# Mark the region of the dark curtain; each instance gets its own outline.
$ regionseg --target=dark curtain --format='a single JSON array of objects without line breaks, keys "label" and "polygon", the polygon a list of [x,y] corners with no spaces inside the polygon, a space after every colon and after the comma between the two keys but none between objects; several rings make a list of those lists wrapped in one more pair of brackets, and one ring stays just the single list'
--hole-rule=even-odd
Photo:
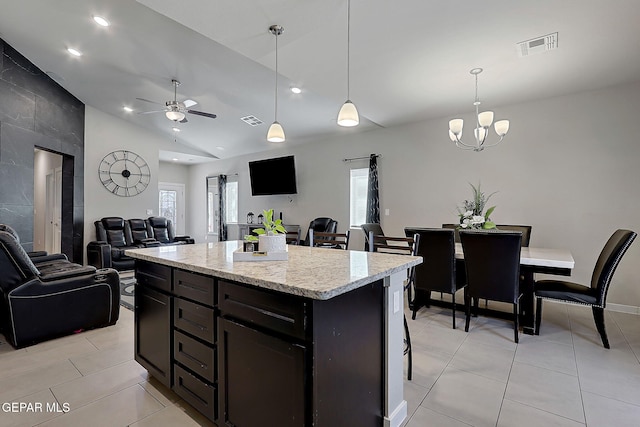
[{"label": "dark curtain", "polygon": [[379,189],[377,159],[378,155],[372,153],[370,156],[367,198],[367,204],[366,223],[380,223]]},{"label": "dark curtain", "polygon": [[227,239],[226,207],[226,191],[227,175],[219,175],[218,178],[219,209],[219,231],[218,229],[219,237],[219,241],[226,241]]}]

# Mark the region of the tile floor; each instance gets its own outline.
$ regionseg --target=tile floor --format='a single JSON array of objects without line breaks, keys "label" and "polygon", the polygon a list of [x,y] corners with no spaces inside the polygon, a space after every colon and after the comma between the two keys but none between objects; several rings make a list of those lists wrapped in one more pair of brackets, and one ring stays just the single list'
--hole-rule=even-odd
[{"label": "tile floor", "polygon": [[[546,303],[541,334],[537,337],[522,335],[519,345],[513,344],[511,322],[481,317],[473,319],[469,333],[463,332],[463,316],[458,317],[458,330],[450,329],[450,312],[440,308],[422,309],[415,321],[409,319],[414,351],[414,381],[405,381],[405,398],[408,402],[409,416],[403,425],[407,427],[440,426],[617,426],[640,426],[640,316],[608,312],[606,319],[612,350],[605,350],[601,345],[588,308]],[[156,382],[133,359],[133,312],[123,308],[117,325],[66,337],[18,350],[0,340],[0,402],[33,402],[69,405],[70,412],[5,412],[0,406],[0,426],[183,426],[212,425],[174,394]]]}]

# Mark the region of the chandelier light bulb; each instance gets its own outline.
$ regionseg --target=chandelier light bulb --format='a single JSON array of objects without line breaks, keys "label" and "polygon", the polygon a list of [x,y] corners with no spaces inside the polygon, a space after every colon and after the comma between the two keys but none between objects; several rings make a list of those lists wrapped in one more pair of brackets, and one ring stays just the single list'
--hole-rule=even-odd
[{"label": "chandelier light bulb", "polygon": [[502,137],[507,134],[507,133],[509,129],[509,120],[500,120],[495,123],[495,130],[497,134],[501,137]]},{"label": "chandelier light bulb", "polygon": [[486,128],[490,127],[493,122],[494,114],[492,111],[487,111],[480,113],[478,116],[478,124],[482,127]]}]

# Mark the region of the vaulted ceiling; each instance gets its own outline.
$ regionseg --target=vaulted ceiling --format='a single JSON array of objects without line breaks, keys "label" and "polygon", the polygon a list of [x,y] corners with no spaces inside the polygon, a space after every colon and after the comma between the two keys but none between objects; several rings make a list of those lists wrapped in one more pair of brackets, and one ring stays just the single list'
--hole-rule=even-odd
[{"label": "vaulted ceiling", "polygon": [[[176,152],[199,152],[201,156],[187,156],[197,161],[229,157],[283,147],[266,141],[267,126],[274,120],[275,40],[267,28],[275,23],[284,26],[284,33],[278,38],[279,92],[278,121],[284,126],[288,145],[308,143],[328,137],[441,117],[444,134],[449,118],[473,110],[474,81],[468,70],[478,66],[485,69],[479,77],[479,94],[486,109],[640,80],[640,2],[632,0],[538,0],[532,3],[509,0],[398,0],[351,0],[350,97],[360,110],[361,122],[357,128],[340,128],[335,122],[338,110],[347,97],[347,0],[102,0],[20,0],[3,7],[0,16],[0,36],[86,104],[145,127],[171,140],[176,139]],[[192,99],[198,103],[193,109],[217,114],[216,120],[189,114],[187,123],[178,124],[179,134],[172,130],[174,124],[161,113],[137,114],[145,111],[162,109],[165,102],[174,98],[171,79],[179,79],[178,100]],[[524,57],[518,56],[517,43],[558,32],[558,49]],[[96,15],[108,18],[110,27],[98,27],[91,18]],[[240,118],[253,115],[264,123],[251,127]],[[72,46],[84,54],[74,58],[65,49]],[[297,96],[289,90],[292,85],[303,89]],[[140,101],[136,97],[156,101],[162,106]],[[161,159],[175,157],[177,153],[162,153]],[[501,108],[496,118],[509,113]],[[123,106],[135,109],[125,113]]]}]

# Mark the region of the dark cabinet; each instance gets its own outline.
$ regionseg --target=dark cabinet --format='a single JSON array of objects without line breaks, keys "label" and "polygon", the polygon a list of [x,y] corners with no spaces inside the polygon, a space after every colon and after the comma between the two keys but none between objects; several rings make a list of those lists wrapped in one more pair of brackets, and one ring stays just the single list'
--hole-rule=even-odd
[{"label": "dark cabinet", "polygon": [[139,363],[164,385],[171,387],[172,376],[171,369],[172,365],[171,358],[171,297],[148,286],[137,284],[135,288],[135,360]]},{"label": "dark cabinet", "polygon": [[155,377],[205,416],[220,426],[246,427],[265,426],[340,426],[377,427],[382,426],[383,390],[384,302],[382,280],[375,282],[327,300],[315,300],[147,262],[138,262],[136,266],[135,317],[135,359]]},{"label": "dark cabinet", "polygon": [[245,427],[268,425],[283,427],[305,426],[305,347],[267,334],[229,320],[220,319],[220,409],[222,425]]}]

